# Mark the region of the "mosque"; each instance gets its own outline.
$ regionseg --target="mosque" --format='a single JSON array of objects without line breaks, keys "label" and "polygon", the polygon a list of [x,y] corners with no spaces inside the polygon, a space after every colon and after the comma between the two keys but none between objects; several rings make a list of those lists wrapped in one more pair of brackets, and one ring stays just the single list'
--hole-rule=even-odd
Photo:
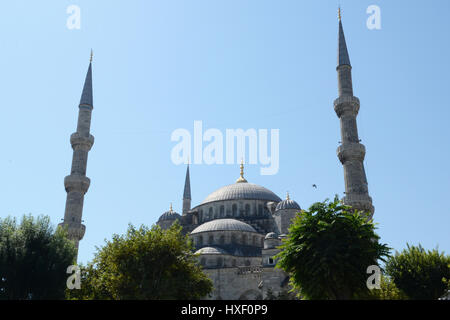
[{"label": "mosque", "polygon": [[[168,229],[176,220],[192,240],[204,271],[213,281],[214,289],[209,299],[265,299],[269,292],[275,295],[289,290],[289,276],[281,270],[275,267],[276,261],[274,257],[279,251],[278,247],[289,232],[289,227],[297,212],[301,211],[301,206],[287,195],[284,200],[267,188],[247,181],[244,176],[244,164],[241,162],[241,172],[235,183],[223,187],[211,193],[198,205],[191,207],[191,192],[189,166],[187,166],[181,215],[171,209],[161,215],[157,223],[163,229]],[[359,99],[353,95],[351,66],[344,35],[340,14],[339,15],[337,74],[338,78],[338,97],[334,102],[334,109],[340,121],[341,129],[341,144],[337,150],[337,155],[344,168],[345,190],[344,203],[354,208],[368,212],[371,218],[374,210],[368,188],[364,166],[365,148],[359,141],[356,119],[360,106]],[[91,114],[93,109],[92,88],[92,58],[91,58],[80,103],[77,130],[71,137],[70,141],[74,151],[73,156],[71,174],[65,178],[64,182],[67,193],[66,209],[62,225],[68,227],[69,237],[75,242],[77,247],[85,232],[85,227],[82,223],[83,200],[91,181],[86,177],[87,155],[94,142],[94,138],[90,133]]]},{"label": "mosque", "polygon": [[225,186],[211,193],[198,205],[191,209],[191,197],[189,167],[187,168],[183,199],[183,211],[181,215],[171,209],[161,215],[157,223],[162,229],[167,229],[177,220],[182,227],[192,240],[204,271],[214,282],[214,290],[210,298],[231,300],[238,299],[263,299],[268,292],[275,294],[288,290],[288,276],[280,270],[274,269],[275,263],[274,255],[279,252],[277,248],[281,243],[281,239],[286,236],[291,221],[301,209],[298,203],[287,196],[284,201],[274,193],[262,186],[248,182],[244,177],[244,166],[242,162],[240,176],[235,183]]}]

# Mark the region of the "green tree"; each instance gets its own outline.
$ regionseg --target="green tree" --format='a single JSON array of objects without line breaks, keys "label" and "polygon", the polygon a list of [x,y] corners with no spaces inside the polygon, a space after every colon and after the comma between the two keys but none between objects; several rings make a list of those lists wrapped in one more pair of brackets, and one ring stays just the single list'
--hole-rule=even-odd
[{"label": "green tree", "polygon": [[379,236],[374,232],[375,227],[372,221],[367,221],[365,215],[351,210],[351,208],[342,204],[336,196],[333,202],[327,200],[313,204],[308,210],[298,213],[291,226],[287,237],[281,247],[281,252],[277,255],[278,261],[277,266],[289,273],[291,286],[298,291],[300,296],[306,299],[345,299],[360,298],[369,294],[366,282],[369,275],[366,273],[368,265],[378,265],[378,260],[384,261],[383,257],[389,256],[389,248],[384,244],[378,244]]},{"label": "green tree", "polygon": [[66,282],[69,275],[66,273],[68,266],[74,264],[76,254],[76,250],[73,243],[67,239],[65,231],[59,227],[55,229],[51,226],[49,217],[41,216],[34,218],[30,215],[23,217],[19,225],[15,218],[8,217],[0,220],[0,299],[11,299],[15,300],[32,299],[64,299],[65,295]]},{"label": "green tree", "polygon": [[390,277],[383,274],[381,277],[380,289],[372,289],[367,299],[384,300],[408,300],[408,297],[400,290],[397,287],[393,281]]},{"label": "green tree", "polygon": [[68,298],[73,299],[116,299],[120,300],[133,299],[198,299],[204,297],[212,291],[212,282],[203,272],[192,249],[192,245],[188,237],[182,235],[180,226],[176,223],[169,229],[164,231],[158,226],[154,226],[150,229],[144,226],[137,229],[130,225],[126,234],[121,236],[115,234],[111,241],[107,241],[104,247],[98,248],[93,261],[81,270],[81,290],[68,290]]},{"label": "green tree", "polygon": [[420,244],[417,246],[411,246],[407,243],[407,249],[404,249],[401,253],[397,252],[387,261],[386,268],[386,272],[392,279],[398,288],[404,292],[410,299],[437,299],[443,296],[449,288],[448,281],[450,278],[450,256],[446,256],[442,251],[441,253],[436,249],[426,251]]}]

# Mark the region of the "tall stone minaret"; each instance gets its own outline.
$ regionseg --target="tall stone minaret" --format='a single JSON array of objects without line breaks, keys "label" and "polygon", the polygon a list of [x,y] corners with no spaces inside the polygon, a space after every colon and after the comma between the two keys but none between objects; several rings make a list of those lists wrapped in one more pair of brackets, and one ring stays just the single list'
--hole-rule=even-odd
[{"label": "tall stone minaret", "polygon": [[191,198],[190,179],[189,169],[189,165],[188,163],[186,174],[184,190],[183,198],[182,215],[186,215],[187,213],[191,208]]},{"label": "tall stone minaret", "polygon": [[70,142],[73,149],[73,155],[71,171],[70,175],[66,176],[64,180],[65,189],[67,193],[67,197],[64,218],[60,226],[68,228],[68,235],[70,239],[74,241],[78,252],[79,241],[83,238],[85,231],[85,225],[82,224],[82,216],[84,196],[88,189],[90,184],[90,180],[86,175],[87,162],[88,154],[94,142],[94,137],[90,134],[91,116],[93,105],[92,82],[92,51],[91,57],[79,106],[78,122],[76,132],[71,135]]},{"label": "tall stone minaret", "polygon": [[345,190],[344,204],[351,206],[355,209],[367,212],[371,218],[374,212],[374,207],[368,192],[368,185],[363,162],[365,157],[365,147],[360,142],[358,135],[356,118],[360,107],[360,102],[358,98],[353,95],[351,67],[341,20],[340,8],[339,11],[338,59],[337,71],[338,77],[338,90],[339,96],[334,102],[334,109],[340,120],[341,134],[341,144],[337,150],[338,157],[344,168]]}]

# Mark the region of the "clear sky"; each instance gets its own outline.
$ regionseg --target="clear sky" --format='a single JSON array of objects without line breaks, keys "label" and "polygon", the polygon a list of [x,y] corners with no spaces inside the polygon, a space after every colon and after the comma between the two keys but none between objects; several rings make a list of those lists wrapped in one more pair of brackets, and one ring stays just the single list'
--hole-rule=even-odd
[{"label": "clear sky", "polygon": [[[338,1],[191,0],[121,1],[2,1],[0,13],[1,44],[0,59],[1,78],[0,173],[0,217],[47,214],[55,225],[63,218],[66,196],[62,179],[70,173],[72,154],[69,138],[76,128],[78,105],[89,60],[90,48],[94,50],[93,72],[94,104],[91,132],[96,138],[89,156],[87,175],[92,181],[86,196],[83,217],[87,230],[80,244],[79,261],[85,263],[92,259],[94,251],[115,233],[125,233],[128,223],[152,225],[173,201],[174,210],[180,212],[186,166],[172,163],[171,152],[176,143],[170,140],[173,131],[181,127],[193,132],[194,120],[202,120],[204,129],[215,128],[224,133],[226,129],[280,129],[280,167],[276,175],[260,175],[260,165],[246,165],[247,181],[262,185],[284,198],[286,191],[304,208],[344,191],[343,169],[336,155],[340,134],[339,121],[333,109],[333,101],[337,96],[336,58],[338,27],[337,13]],[[449,86],[450,64],[450,4],[449,0],[419,1],[339,0],[343,10],[343,24],[353,70],[354,95],[361,99],[361,109],[357,120],[360,137],[367,150],[365,164],[370,194],[376,209],[374,215],[382,241],[399,251],[409,243],[450,252],[450,210],[446,201],[450,198],[450,109]],[[237,163],[232,165],[191,165],[191,187],[194,207],[217,188],[234,182],[240,173]],[[369,30],[366,25],[369,5],[377,5],[381,10],[381,30]],[[67,7],[77,5],[80,9],[80,29],[69,29]]]}]

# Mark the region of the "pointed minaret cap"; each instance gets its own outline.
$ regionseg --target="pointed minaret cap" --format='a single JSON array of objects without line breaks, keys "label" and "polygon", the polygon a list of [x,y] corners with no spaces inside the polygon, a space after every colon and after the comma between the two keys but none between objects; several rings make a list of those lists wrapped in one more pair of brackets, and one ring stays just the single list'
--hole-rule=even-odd
[{"label": "pointed minaret cap", "polygon": [[348,52],[344,34],[341,18],[341,9],[339,7],[338,15],[339,21],[339,25],[338,46],[338,67],[342,65],[346,65],[351,66]]},{"label": "pointed minaret cap", "polygon": [[236,183],[247,183],[247,181],[244,177],[244,165],[243,160],[241,160],[240,171],[240,176],[236,181]]},{"label": "pointed minaret cap", "polygon": [[184,190],[183,199],[187,199],[191,200],[191,196],[190,181],[189,166],[189,162],[188,164],[186,174]]},{"label": "pointed minaret cap", "polygon": [[92,79],[92,63],[93,53],[91,49],[91,53],[89,66],[85,80],[85,81],[82,94],[80,101],[80,105],[87,105],[93,107],[93,100]]}]

